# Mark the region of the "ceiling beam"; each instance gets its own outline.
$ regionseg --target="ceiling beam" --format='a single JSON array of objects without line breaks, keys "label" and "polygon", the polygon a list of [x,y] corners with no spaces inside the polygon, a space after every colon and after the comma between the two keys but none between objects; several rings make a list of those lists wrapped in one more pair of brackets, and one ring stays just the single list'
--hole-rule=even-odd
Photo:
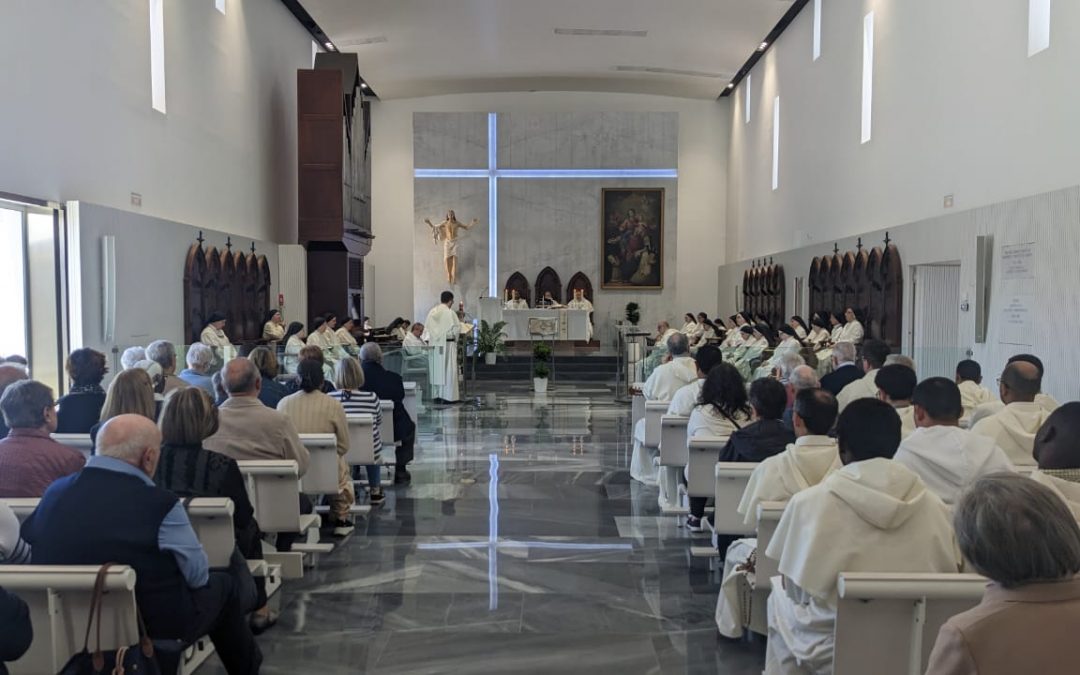
[{"label": "ceiling beam", "polygon": [[741,82],[768,50],[773,47],[776,41],[810,0],[796,0],[762,41],[764,48],[759,47],[753,52],[719,96],[721,98],[730,96]]}]

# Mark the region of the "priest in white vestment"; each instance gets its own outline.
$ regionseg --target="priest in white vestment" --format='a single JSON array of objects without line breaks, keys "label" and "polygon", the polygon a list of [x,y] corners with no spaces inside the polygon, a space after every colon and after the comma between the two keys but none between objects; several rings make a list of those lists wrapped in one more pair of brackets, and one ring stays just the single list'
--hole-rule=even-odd
[{"label": "priest in white vestment", "polygon": [[454,297],[451,291],[443,291],[440,297],[440,303],[430,310],[424,323],[425,329],[424,338],[430,346],[430,374],[433,398],[436,403],[458,403],[460,398],[459,384],[457,340],[461,339],[463,332],[463,325],[452,308]]},{"label": "priest in white vestment", "polygon": [[584,293],[583,289],[577,288],[573,290],[573,299],[567,303],[567,309],[574,310],[584,310],[590,313],[590,316],[587,317],[587,341],[591,342],[594,332],[591,314],[594,309],[592,303],[584,297]]},{"label": "priest in white vestment", "polygon": [[947,507],[912,471],[891,459],[900,442],[899,420],[888,405],[878,400],[856,400],[839,417],[836,434],[844,467],[790,499],[765,554],[778,561],[781,577],[774,577],[768,603],[768,634],[765,675],[814,673],[832,674],[836,611],[838,603],[837,580],[839,572],[958,573],[962,565]]},{"label": "priest in white vestment", "polygon": [[422,338],[425,328],[423,323],[415,322],[410,327],[403,340],[403,349],[407,356],[413,356],[422,355],[427,344]]},{"label": "priest in white vestment", "polygon": [[902,441],[894,459],[919,475],[928,488],[950,506],[956,503],[962,491],[978,478],[989,473],[1015,471],[1014,467],[1002,450],[990,439],[961,428],[959,422],[962,409],[959,387],[952,381],[943,377],[932,377],[916,385],[912,398],[916,430]]},{"label": "priest in white vestment", "polygon": [[1050,415],[1037,434],[1034,446],[1034,455],[1038,463],[1038,470],[1031,474],[1031,478],[1053,490],[1067,505],[1076,519],[1080,521],[1080,445],[1076,439],[1080,438],[1080,401],[1063,404]]},{"label": "priest in white vestment", "polygon": [[214,312],[207,318],[207,323],[201,332],[199,341],[208,346],[213,347],[228,347],[232,344],[223,329],[226,323],[226,319],[225,315],[219,312]]},{"label": "priest in white vestment", "polygon": [[506,301],[504,308],[510,310],[523,310],[529,308],[527,301],[520,297],[519,293],[516,289],[512,289],[510,299]]},{"label": "priest in white vestment", "polygon": [[905,439],[915,431],[916,427],[914,415],[914,409],[911,403],[911,398],[917,384],[917,377],[914,370],[908,366],[896,364],[890,364],[882,367],[878,372],[875,378],[875,383],[878,388],[877,398],[891,405],[900,417],[902,439]]},{"label": "priest in white vestment", "polygon": [[[885,360],[889,354],[889,347],[882,341],[872,339],[865,341],[862,347],[861,365],[865,375],[844,387],[837,397],[839,409],[842,414],[846,406],[855,400],[862,398],[877,398],[876,376],[879,369],[883,367]],[[844,342],[851,342],[845,338]]]},{"label": "priest in white vestment", "polygon": [[989,437],[1003,450],[1014,464],[1019,466],[1035,464],[1033,450],[1035,434],[1051,414],[1034,401],[1041,388],[1041,374],[1034,364],[1023,361],[1016,361],[1006,366],[999,381],[999,393],[1004,407],[996,413],[977,422],[972,428],[972,432]]},{"label": "priest in white vestment", "polygon": [[[678,390],[697,379],[697,367],[693,359],[689,354],[689,347],[687,337],[676,331],[668,339],[666,344],[669,360],[656,367],[643,385],[642,393],[646,401],[663,401],[670,402]],[[631,477],[643,483],[652,485],[656,483],[658,474],[651,451],[643,445],[645,420],[643,418],[635,425],[630,473]]]}]

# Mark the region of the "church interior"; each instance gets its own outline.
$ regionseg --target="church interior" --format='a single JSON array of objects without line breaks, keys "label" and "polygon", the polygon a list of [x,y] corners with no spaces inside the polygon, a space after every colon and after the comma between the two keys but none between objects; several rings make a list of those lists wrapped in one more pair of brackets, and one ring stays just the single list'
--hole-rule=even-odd
[{"label": "church interior", "polygon": [[544,0],[7,0],[0,13],[0,242],[0,318],[0,674],[178,673],[729,673],[733,675],[1075,674],[1080,613],[1080,251],[1080,93],[1070,83],[1080,62],[1080,3],[1033,0],[758,0]]}]

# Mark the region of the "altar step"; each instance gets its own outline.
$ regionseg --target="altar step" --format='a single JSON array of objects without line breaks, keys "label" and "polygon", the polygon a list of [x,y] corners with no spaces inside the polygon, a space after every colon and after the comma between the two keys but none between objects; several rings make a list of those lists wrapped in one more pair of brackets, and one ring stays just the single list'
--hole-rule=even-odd
[{"label": "altar step", "polygon": [[[553,382],[611,382],[615,381],[618,358],[613,356],[556,356],[554,362],[554,371]],[[491,367],[479,361],[476,366],[476,380],[531,381],[531,356],[504,355],[499,357],[497,363]]]}]

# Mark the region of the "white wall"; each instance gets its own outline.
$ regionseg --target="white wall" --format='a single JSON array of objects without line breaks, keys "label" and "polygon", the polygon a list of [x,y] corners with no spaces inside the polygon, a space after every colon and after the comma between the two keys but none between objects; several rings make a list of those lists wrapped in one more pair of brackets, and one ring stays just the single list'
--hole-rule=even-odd
[{"label": "white wall", "polygon": [[[0,28],[0,134],[0,191],[57,201],[82,200],[241,235],[282,242],[296,240],[296,68],[311,68],[311,37],[278,0],[229,0],[225,16],[215,10],[212,0],[167,0],[164,4],[167,116],[151,110],[148,0],[5,0]],[[141,210],[130,205],[130,192],[142,194]]]},{"label": "white wall", "polygon": [[[953,193],[957,211],[1080,184],[1080,162],[1075,161],[1080,143],[1080,89],[1073,85],[1080,56],[1080,2],[1052,2],[1051,48],[1032,57],[1027,57],[1028,3],[1020,1],[936,0],[823,0],[821,59],[815,62],[811,55],[813,4],[809,4],[752,71],[750,124],[745,124],[745,82],[731,98],[727,260],[735,261],[945,214],[942,197]],[[863,16],[872,9],[875,13],[875,49],[872,141],[860,144],[860,117]],[[772,100],[781,96],[780,188],[771,190]]]},{"label": "white wall", "polygon": [[[678,309],[672,308],[673,317],[691,309],[707,309],[716,305],[715,267],[724,260],[725,240],[723,224],[725,209],[728,107],[718,102],[654,96],[569,92],[519,93],[456,95],[372,102],[372,193],[373,249],[366,262],[374,281],[374,296],[370,302],[372,321],[378,325],[413,310],[414,197],[413,192],[413,112],[668,111],[679,113],[678,191],[677,206],[678,235],[675,248],[668,251],[668,265],[679,262],[675,274]],[[430,246],[430,240],[416,243]]]}]

